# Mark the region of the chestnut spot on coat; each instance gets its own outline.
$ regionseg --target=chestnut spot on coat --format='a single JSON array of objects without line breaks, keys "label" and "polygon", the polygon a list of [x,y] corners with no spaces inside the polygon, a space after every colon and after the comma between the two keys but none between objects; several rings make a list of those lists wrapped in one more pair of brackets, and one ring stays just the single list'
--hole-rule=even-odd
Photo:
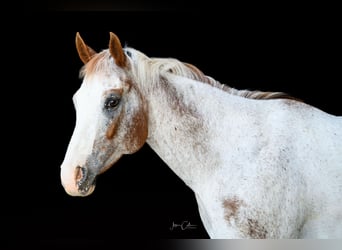
[{"label": "chestnut spot on coat", "polygon": [[257,220],[253,219],[247,219],[248,225],[248,231],[247,233],[250,238],[257,239],[265,239],[267,235],[268,232],[267,231]]},{"label": "chestnut spot on coat", "polygon": [[140,149],[144,144],[146,141],[148,134],[148,120],[147,113],[142,110],[138,110],[135,114],[131,119],[127,125],[128,126],[127,130],[128,132],[126,135],[126,142],[125,144],[127,149],[129,153],[134,153]]},{"label": "chestnut spot on coat", "polygon": [[224,217],[230,226],[233,222],[238,227],[240,231],[245,237],[255,239],[263,239],[267,237],[267,231],[263,225],[256,219],[246,218],[240,214],[241,207],[246,207],[245,202],[237,197],[233,196],[235,197],[225,199],[222,203],[224,210]]},{"label": "chestnut spot on coat", "polygon": [[113,139],[113,138],[117,133],[118,129],[122,119],[122,115],[121,113],[118,117],[118,118],[111,122],[111,123],[108,128],[106,132],[106,136],[108,140]]},{"label": "chestnut spot on coat", "polygon": [[229,223],[231,219],[237,217],[238,211],[239,213],[239,209],[243,204],[244,206],[244,202],[243,201],[238,199],[237,197],[232,197],[234,198],[225,199],[223,202],[223,206],[225,214],[225,218]]}]

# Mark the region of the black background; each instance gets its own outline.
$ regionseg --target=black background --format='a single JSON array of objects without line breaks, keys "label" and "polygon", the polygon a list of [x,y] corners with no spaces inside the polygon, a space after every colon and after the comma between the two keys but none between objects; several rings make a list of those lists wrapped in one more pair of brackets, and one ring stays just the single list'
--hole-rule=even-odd
[{"label": "black background", "polygon": [[[110,30],[118,35],[122,43],[139,50],[151,57],[172,57],[194,64],[209,76],[238,89],[256,89],[270,91],[284,91],[334,115],[342,115],[339,87],[341,83],[340,77],[341,43],[334,6],[304,5],[266,5],[224,6],[205,3],[194,5],[180,1],[171,3],[137,2],[116,1],[116,5],[100,1],[93,5],[89,0],[82,4],[78,1],[55,1],[44,5],[30,4],[20,11],[14,28],[7,27],[4,51],[9,56],[6,71],[14,80],[8,82],[9,88],[4,94],[7,98],[3,110],[7,117],[4,144],[10,145],[5,153],[4,169],[9,170],[3,176],[3,212],[1,217],[6,234],[2,235],[10,246],[25,242],[44,244],[88,245],[109,242],[115,239],[138,239],[209,238],[200,220],[195,199],[192,192],[159,158],[147,145],[134,155],[125,156],[107,172],[99,177],[95,191],[91,196],[83,198],[69,197],[60,184],[60,168],[75,122],[75,114],[71,99],[81,82],[77,75],[82,64],[75,49],[75,33],[79,32],[88,45],[98,51],[107,48]],[[171,225],[186,220],[199,226],[194,230],[170,230]]]}]

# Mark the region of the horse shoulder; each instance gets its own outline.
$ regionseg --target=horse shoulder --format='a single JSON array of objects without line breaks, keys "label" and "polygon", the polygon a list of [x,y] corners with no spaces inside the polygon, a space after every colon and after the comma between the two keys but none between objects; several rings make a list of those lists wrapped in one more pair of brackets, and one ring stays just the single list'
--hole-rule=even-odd
[{"label": "horse shoulder", "polygon": [[[211,194],[206,197],[208,204],[214,204],[212,210],[221,209],[221,215],[226,224],[226,233],[232,235],[237,234],[241,237],[254,238],[298,237],[305,215],[303,198],[297,190],[305,190],[305,181],[291,158],[295,157],[297,134],[292,133],[291,126],[296,127],[295,123],[302,122],[297,114],[286,103],[270,101],[268,108],[262,108],[248,118],[247,123],[252,126],[245,125],[249,130],[244,131],[245,140],[242,134],[236,136],[234,142],[229,149],[230,153],[225,156],[226,163],[217,176],[217,182],[211,186],[221,191],[216,195]],[[278,210],[281,206],[284,210]],[[220,228],[225,228],[221,224]]]}]

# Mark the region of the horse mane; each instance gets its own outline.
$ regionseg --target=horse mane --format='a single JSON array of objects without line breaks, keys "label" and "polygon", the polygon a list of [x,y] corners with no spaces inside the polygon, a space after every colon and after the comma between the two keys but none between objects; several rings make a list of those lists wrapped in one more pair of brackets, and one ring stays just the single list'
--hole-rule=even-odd
[{"label": "horse mane", "polygon": [[[220,82],[209,76],[204,74],[202,71],[192,64],[186,63],[174,58],[160,58],[154,57],[150,58],[141,52],[132,48],[127,48],[126,46],[125,51],[130,51],[133,56],[136,66],[132,67],[133,74],[143,81],[141,82],[155,83],[159,82],[161,76],[166,78],[169,73],[173,74],[191,79],[208,84],[230,94],[252,99],[277,99],[281,98],[299,100],[283,92],[274,92],[254,90],[238,90]],[[87,64],[83,66],[80,72],[80,77],[84,77],[87,74],[98,72],[104,72],[111,73],[114,69],[114,63],[108,50],[103,50],[103,51],[95,55]]]},{"label": "horse mane", "polygon": [[209,84],[214,87],[221,89],[231,94],[236,95],[247,98],[254,99],[277,99],[282,98],[289,99],[293,99],[295,98],[283,92],[273,92],[265,91],[253,90],[255,91],[247,90],[239,90],[228,86],[228,85],[220,83],[220,82],[206,75],[194,65],[188,63],[184,63],[185,66],[189,68],[192,72],[192,74],[188,76],[191,77],[195,80],[200,81]]},{"label": "horse mane", "polygon": [[[282,92],[274,92],[254,90],[238,90],[220,82],[209,76],[204,74],[202,71],[192,64],[186,63],[174,58],[147,58],[144,54],[133,49],[133,51],[138,52],[145,59],[144,62],[148,62],[150,66],[151,75],[148,76],[156,79],[157,77],[159,81],[159,76],[169,73],[188,78],[201,82],[208,84],[223,91],[227,92],[230,94],[252,99],[291,99],[300,101],[300,100],[286,93]],[[140,63],[138,67],[142,66]]]}]

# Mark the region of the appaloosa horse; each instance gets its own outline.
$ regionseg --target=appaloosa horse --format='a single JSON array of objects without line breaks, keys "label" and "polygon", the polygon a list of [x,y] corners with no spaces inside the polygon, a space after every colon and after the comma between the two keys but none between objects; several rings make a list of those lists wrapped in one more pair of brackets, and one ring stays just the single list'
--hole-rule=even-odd
[{"label": "appaloosa horse", "polygon": [[76,111],[76,125],[61,168],[61,182],[67,193],[74,196],[86,196],[94,191],[96,176],[107,170],[124,154],[132,154],[141,148],[146,142],[185,183],[194,191],[203,223],[211,238],[342,238],[342,118],[332,115],[279,92],[269,92],[238,90],[222,84],[204,74],[195,66],[170,58],[151,58],[132,48],[122,48],[120,41],[114,33],[110,33],[109,48],[98,53],[86,45],[77,32],[76,37],[76,47],[84,66],[81,71],[83,82],[73,98]]}]

